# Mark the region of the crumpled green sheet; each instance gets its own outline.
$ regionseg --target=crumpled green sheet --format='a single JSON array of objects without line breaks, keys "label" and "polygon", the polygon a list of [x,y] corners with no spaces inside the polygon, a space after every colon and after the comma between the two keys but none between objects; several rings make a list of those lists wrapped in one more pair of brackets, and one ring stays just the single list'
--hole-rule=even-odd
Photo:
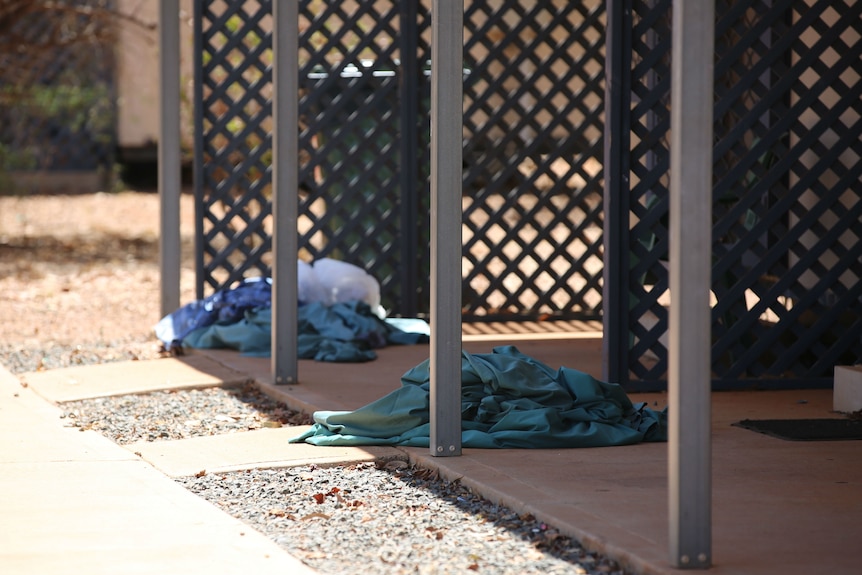
[{"label": "crumpled green sheet", "polygon": [[[428,335],[405,332],[385,322],[372,313],[369,306],[363,302],[355,301],[326,306],[319,302],[298,307],[298,358],[332,362],[363,362],[373,360],[378,356],[373,350],[388,345],[411,344],[428,342]],[[182,341],[182,345],[192,348],[231,348],[250,356],[267,357],[271,355],[271,339],[272,319],[270,306],[247,310],[239,321],[213,324],[190,332]]]},{"label": "crumpled green sheet", "polygon": [[[633,404],[619,385],[601,382],[587,374],[565,367],[555,370],[520,352],[513,346],[496,347],[491,354],[470,354],[462,351],[462,446],[477,448],[566,448],[626,445],[647,441],[667,441],[666,410],[658,412],[642,404]],[[427,360],[402,375],[402,387],[376,401],[354,411],[319,411],[314,413],[315,423],[310,430],[289,441],[322,445],[394,445],[428,447],[430,435],[430,383],[429,364]]]}]

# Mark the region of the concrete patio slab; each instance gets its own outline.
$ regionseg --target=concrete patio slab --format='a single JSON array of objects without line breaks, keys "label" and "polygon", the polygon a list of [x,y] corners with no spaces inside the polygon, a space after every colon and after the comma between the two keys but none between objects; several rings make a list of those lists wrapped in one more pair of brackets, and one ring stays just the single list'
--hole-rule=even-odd
[{"label": "concrete patio slab", "polygon": [[248,380],[248,376],[233,370],[203,355],[191,355],[180,357],[141,361],[130,361],[64,368],[23,374],[21,379],[41,396],[53,402],[65,402],[91,398],[151,392],[167,389],[196,388],[235,384]]},{"label": "concrete patio slab", "polygon": [[306,431],[310,426],[296,426],[274,429],[266,429],[222,435],[199,437],[173,441],[149,442],[142,441],[125,446],[128,450],[138,455],[166,474],[173,477],[191,476],[202,472],[213,473],[263,468],[290,467],[309,464],[327,465],[379,460],[408,459],[402,450],[391,447],[370,446],[360,447],[341,447],[323,448],[303,443],[293,444],[288,441]]}]

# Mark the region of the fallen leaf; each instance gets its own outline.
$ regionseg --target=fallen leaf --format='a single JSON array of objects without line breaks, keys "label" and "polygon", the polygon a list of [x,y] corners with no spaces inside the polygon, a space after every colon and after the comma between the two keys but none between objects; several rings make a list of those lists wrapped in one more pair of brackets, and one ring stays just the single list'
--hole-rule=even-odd
[{"label": "fallen leaf", "polygon": [[336,487],[334,487],[327,493],[327,497],[329,495],[334,495],[336,498],[337,502],[344,504],[346,502],[340,494],[340,489]]},{"label": "fallen leaf", "polygon": [[301,520],[305,520],[315,518],[330,519],[330,516],[326,514],[318,512],[315,512],[301,517]]},{"label": "fallen leaf", "polygon": [[195,474],[195,477],[199,478],[205,476],[207,472],[205,471],[207,470],[201,470]]}]

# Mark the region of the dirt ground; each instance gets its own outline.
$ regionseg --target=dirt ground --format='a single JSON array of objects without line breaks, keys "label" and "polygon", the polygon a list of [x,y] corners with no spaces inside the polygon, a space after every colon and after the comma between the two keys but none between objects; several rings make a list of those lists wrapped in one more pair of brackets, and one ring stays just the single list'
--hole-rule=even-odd
[{"label": "dirt ground", "polygon": [[[21,356],[56,355],[53,359],[36,360],[35,368],[44,368],[75,363],[75,356],[95,349],[110,361],[113,349],[117,359],[157,356],[160,347],[152,328],[160,318],[159,249],[159,197],[156,193],[122,192],[67,195],[32,195],[0,196],[0,362],[10,368],[26,369]],[[181,199],[182,274],[181,279],[181,303],[194,300],[193,223],[193,197],[184,193]]]}]

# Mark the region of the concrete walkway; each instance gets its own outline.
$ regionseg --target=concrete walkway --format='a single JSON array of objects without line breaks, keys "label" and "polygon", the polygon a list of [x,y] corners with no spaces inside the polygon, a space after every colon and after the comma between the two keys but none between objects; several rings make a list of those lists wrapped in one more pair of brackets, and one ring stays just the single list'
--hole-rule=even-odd
[{"label": "concrete walkway", "polygon": [[[199,498],[129,451],[94,432],[63,426],[60,409],[34,393],[33,387],[22,387],[18,379],[0,366],[0,571],[3,575],[152,574],[166,575],[259,573],[310,574],[315,573],[264,536]],[[87,387],[85,379],[70,386]],[[126,365],[127,373],[137,366]]]},{"label": "concrete walkway", "polygon": [[[232,573],[284,567],[288,573],[312,572],[271,542],[190,493],[167,477],[236,469],[383,458],[407,458],[461,481],[485,496],[538,517],[644,575],[680,573],[668,566],[667,451],[665,443],[583,450],[466,450],[461,458],[434,458],[424,449],[316,447],[286,443],[299,429],[266,429],[240,434],[120,447],[94,432],[63,427],[55,402],[90,396],[254,379],[264,391],[296,408],[315,410],[356,409],[399,387],[401,374],[429,356],[427,346],[385,347],[374,362],[347,365],[300,361],[300,385],[270,386],[269,359],[247,358],[226,350],[206,350],[181,358],[49,371],[16,378],[0,369],[0,518],[0,573]],[[728,393],[713,394],[713,566],[709,573],[753,575],[831,573],[858,573],[862,557],[862,442],[788,442],[730,426],[740,419],[839,417],[831,411],[831,390]],[[601,343],[598,339],[519,341],[518,349],[552,366],[566,365],[600,377]],[[664,394],[632,395],[659,409],[665,406]],[[464,341],[470,352],[486,352],[499,342]]]}]

